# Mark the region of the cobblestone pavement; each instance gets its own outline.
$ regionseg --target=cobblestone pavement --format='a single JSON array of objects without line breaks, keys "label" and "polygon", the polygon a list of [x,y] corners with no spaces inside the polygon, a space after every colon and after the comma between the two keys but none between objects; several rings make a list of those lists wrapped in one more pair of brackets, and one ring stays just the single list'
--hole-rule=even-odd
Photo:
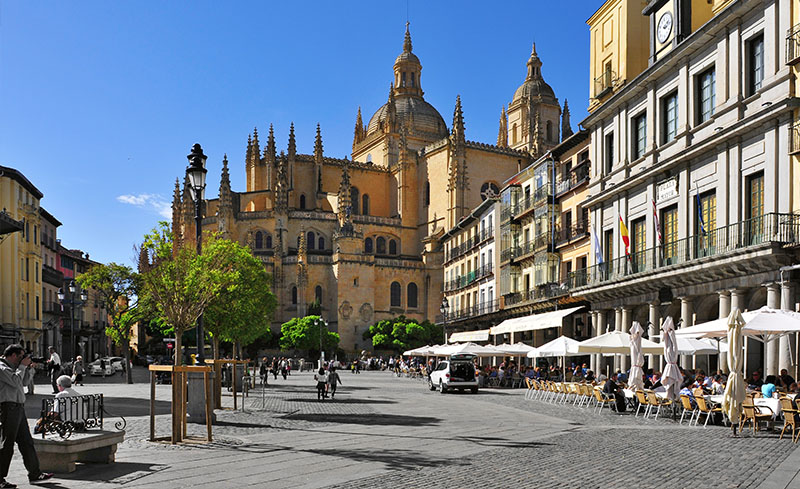
[{"label": "cobblestone pavement", "polygon": [[[268,389],[255,389],[245,403],[246,412],[228,410],[218,411],[212,444],[175,445],[148,442],[149,390],[145,372],[138,372],[134,386],[105,381],[79,388],[82,393],[104,392],[110,412],[127,416],[126,441],[120,445],[115,465],[82,465],[75,473],[59,476],[51,487],[237,487],[341,487],[353,488],[440,487],[444,488],[529,486],[534,487],[755,487],[793,451],[796,445],[771,433],[733,438],[724,427],[688,428],[668,419],[648,420],[605,412],[599,415],[588,409],[525,400],[523,390],[482,389],[477,395],[431,393],[422,381],[395,377],[387,372],[346,373],[335,401],[317,402],[311,373],[294,374],[287,380],[270,381]],[[169,428],[169,386],[157,386],[158,434],[166,434]],[[16,483],[26,480],[21,460],[17,454],[8,479]],[[30,397],[27,405],[30,422],[37,417],[41,395]],[[205,426],[189,424],[190,434],[203,435]],[[223,402],[230,407],[233,398],[226,394]]]}]

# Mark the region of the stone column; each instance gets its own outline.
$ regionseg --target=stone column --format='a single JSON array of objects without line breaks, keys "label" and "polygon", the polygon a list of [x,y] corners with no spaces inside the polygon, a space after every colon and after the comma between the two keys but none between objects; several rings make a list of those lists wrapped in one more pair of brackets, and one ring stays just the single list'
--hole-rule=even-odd
[{"label": "stone column", "polygon": [[[619,329],[624,332],[629,333],[632,322],[632,311],[631,307],[621,307],[621,323]],[[623,372],[627,372],[630,365],[630,359],[629,355],[622,355],[621,357],[620,368]]]},{"label": "stone column", "polygon": [[[780,337],[779,342],[779,355],[778,366],[779,370],[786,369],[791,372],[793,355],[792,348],[794,344],[793,340],[796,334],[791,334]],[[790,311],[793,310],[792,298],[793,298],[791,282],[787,280],[781,283],[781,309]]]},{"label": "stone column", "polygon": [[[622,307],[616,307],[614,310],[614,331],[622,331]],[[614,361],[613,365],[614,373],[617,369],[621,369],[623,360],[625,357],[625,355],[614,355]]]},{"label": "stone column", "polygon": [[[607,310],[600,310],[597,312],[598,322],[597,320],[598,325],[596,333],[596,336],[600,336],[604,334],[607,326],[606,322],[606,318]],[[595,361],[598,368],[594,372],[597,377],[603,368],[603,358],[601,354],[594,354]]]},{"label": "stone column", "polygon": [[[662,343],[662,338],[654,338],[660,334],[660,329],[661,323],[659,307],[660,303],[659,301],[654,301],[649,304],[649,316],[648,318],[650,323],[648,333],[651,341],[654,341],[658,343]],[[655,370],[660,370],[660,367],[662,359],[662,355],[648,355],[648,363],[650,367]]]},{"label": "stone column", "polygon": [[[764,375],[778,375],[779,351],[779,342],[778,338],[773,338],[764,344]],[[776,283],[763,284],[767,287],[767,306],[773,309],[780,309],[781,305],[780,284]]]},{"label": "stone column", "polygon": [[[693,298],[686,296],[679,298],[681,302],[681,318],[683,321],[680,328],[693,326],[694,309],[693,311]],[[688,355],[680,355],[680,364],[684,369],[688,369],[691,362],[691,357]]]},{"label": "stone column", "polygon": [[[591,317],[591,325],[595,332],[594,335],[591,334],[591,330],[587,336],[596,336],[599,330],[599,326],[598,311],[590,311]],[[597,360],[597,355],[591,353],[590,358],[590,368],[593,372],[597,372],[598,365]]]},{"label": "stone column", "polygon": [[[718,317],[721,319],[729,316],[731,309],[731,293],[727,290],[718,291],[719,301]],[[718,363],[719,367],[725,374],[729,373],[729,367],[727,361],[727,353],[720,353]]]}]

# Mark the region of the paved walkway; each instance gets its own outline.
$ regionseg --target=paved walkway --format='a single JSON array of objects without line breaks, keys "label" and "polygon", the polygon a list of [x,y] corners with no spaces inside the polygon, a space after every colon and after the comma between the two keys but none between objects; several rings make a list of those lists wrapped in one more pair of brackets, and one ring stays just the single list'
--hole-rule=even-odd
[{"label": "paved walkway", "polygon": [[[646,420],[606,412],[598,416],[585,409],[524,400],[523,390],[482,390],[478,395],[430,393],[422,381],[397,377],[385,372],[366,372],[359,375],[345,374],[335,401],[317,402],[311,373],[294,374],[287,380],[272,380],[262,398],[260,388],[247,400],[247,412],[218,411],[213,444],[182,446],[148,442],[148,386],[118,384],[119,378],[79,388],[83,393],[104,392],[110,412],[125,414],[128,421],[126,441],[120,445],[115,465],[81,465],[75,473],[56,478],[50,487],[80,488],[109,487],[240,487],[254,485],[279,488],[306,487],[379,488],[416,487],[509,487],[516,484],[537,487],[745,487],[787,487],[800,465],[800,453],[790,441],[766,434],[732,438],[724,427],[688,428],[667,420]],[[170,386],[157,387],[159,433],[168,434]],[[15,457],[9,480],[19,483],[26,480],[20,456]],[[28,401],[29,418],[35,419],[40,401],[38,395]],[[190,430],[200,436],[204,427],[190,425]]]}]

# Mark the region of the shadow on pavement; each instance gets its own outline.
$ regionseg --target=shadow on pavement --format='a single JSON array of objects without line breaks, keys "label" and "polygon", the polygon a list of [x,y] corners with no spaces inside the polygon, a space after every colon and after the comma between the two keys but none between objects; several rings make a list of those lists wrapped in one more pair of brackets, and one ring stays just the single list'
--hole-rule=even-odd
[{"label": "shadow on pavement", "polygon": [[286,398],[285,402],[306,402],[315,403],[319,402],[323,403],[346,404],[396,404],[396,401],[384,399],[371,399],[349,398],[342,398],[342,397],[331,399],[325,399],[324,401],[320,401],[315,397],[310,397],[306,398]]},{"label": "shadow on pavement", "polygon": [[411,470],[426,467],[437,467],[446,466],[469,465],[469,461],[461,461],[450,459],[438,458],[434,459],[418,452],[407,450],[381,450],[337,449],[307,449],[302,451],[316,454],[344,458],[359,462],[377,462],[385,464],[393,469]]},{"label": "shadow on pavement", "polygon": [[326,423],[356,424],[363,425],[388,426],[392,425],[401,426],[430,426],[438,424],[441,420],[437,418],[429,417],[397,415],[365,414],[367,415],[353,414],[293,414],[284,417],[281,419],[307,421],[311,422]]},{"label": "shadow on pavement", "polygon": [[[68,474],[57,474],[56,479],[91,481],[100,481],[115,484],[122,484],[129,483],[155,473],[168,469],[170,465],[158,465],[142,463],[126,462],[116,462],[112,464],[79,464],[75,472]],[[45,484],[39,484],[40,487],[45,487]]]}]

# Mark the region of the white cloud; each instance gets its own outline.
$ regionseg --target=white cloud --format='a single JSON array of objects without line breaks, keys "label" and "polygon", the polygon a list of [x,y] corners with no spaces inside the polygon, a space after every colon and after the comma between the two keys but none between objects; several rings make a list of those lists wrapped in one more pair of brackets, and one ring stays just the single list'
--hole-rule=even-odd
[{"label": "white cloud", "polygon": [[172,213],[171,204],[158,194],[147,194],[129,195],[121,195],[116,198],[117,201],[126,204],[149,209],[156,212],[162,217],[166,219],[171,219]]}]

